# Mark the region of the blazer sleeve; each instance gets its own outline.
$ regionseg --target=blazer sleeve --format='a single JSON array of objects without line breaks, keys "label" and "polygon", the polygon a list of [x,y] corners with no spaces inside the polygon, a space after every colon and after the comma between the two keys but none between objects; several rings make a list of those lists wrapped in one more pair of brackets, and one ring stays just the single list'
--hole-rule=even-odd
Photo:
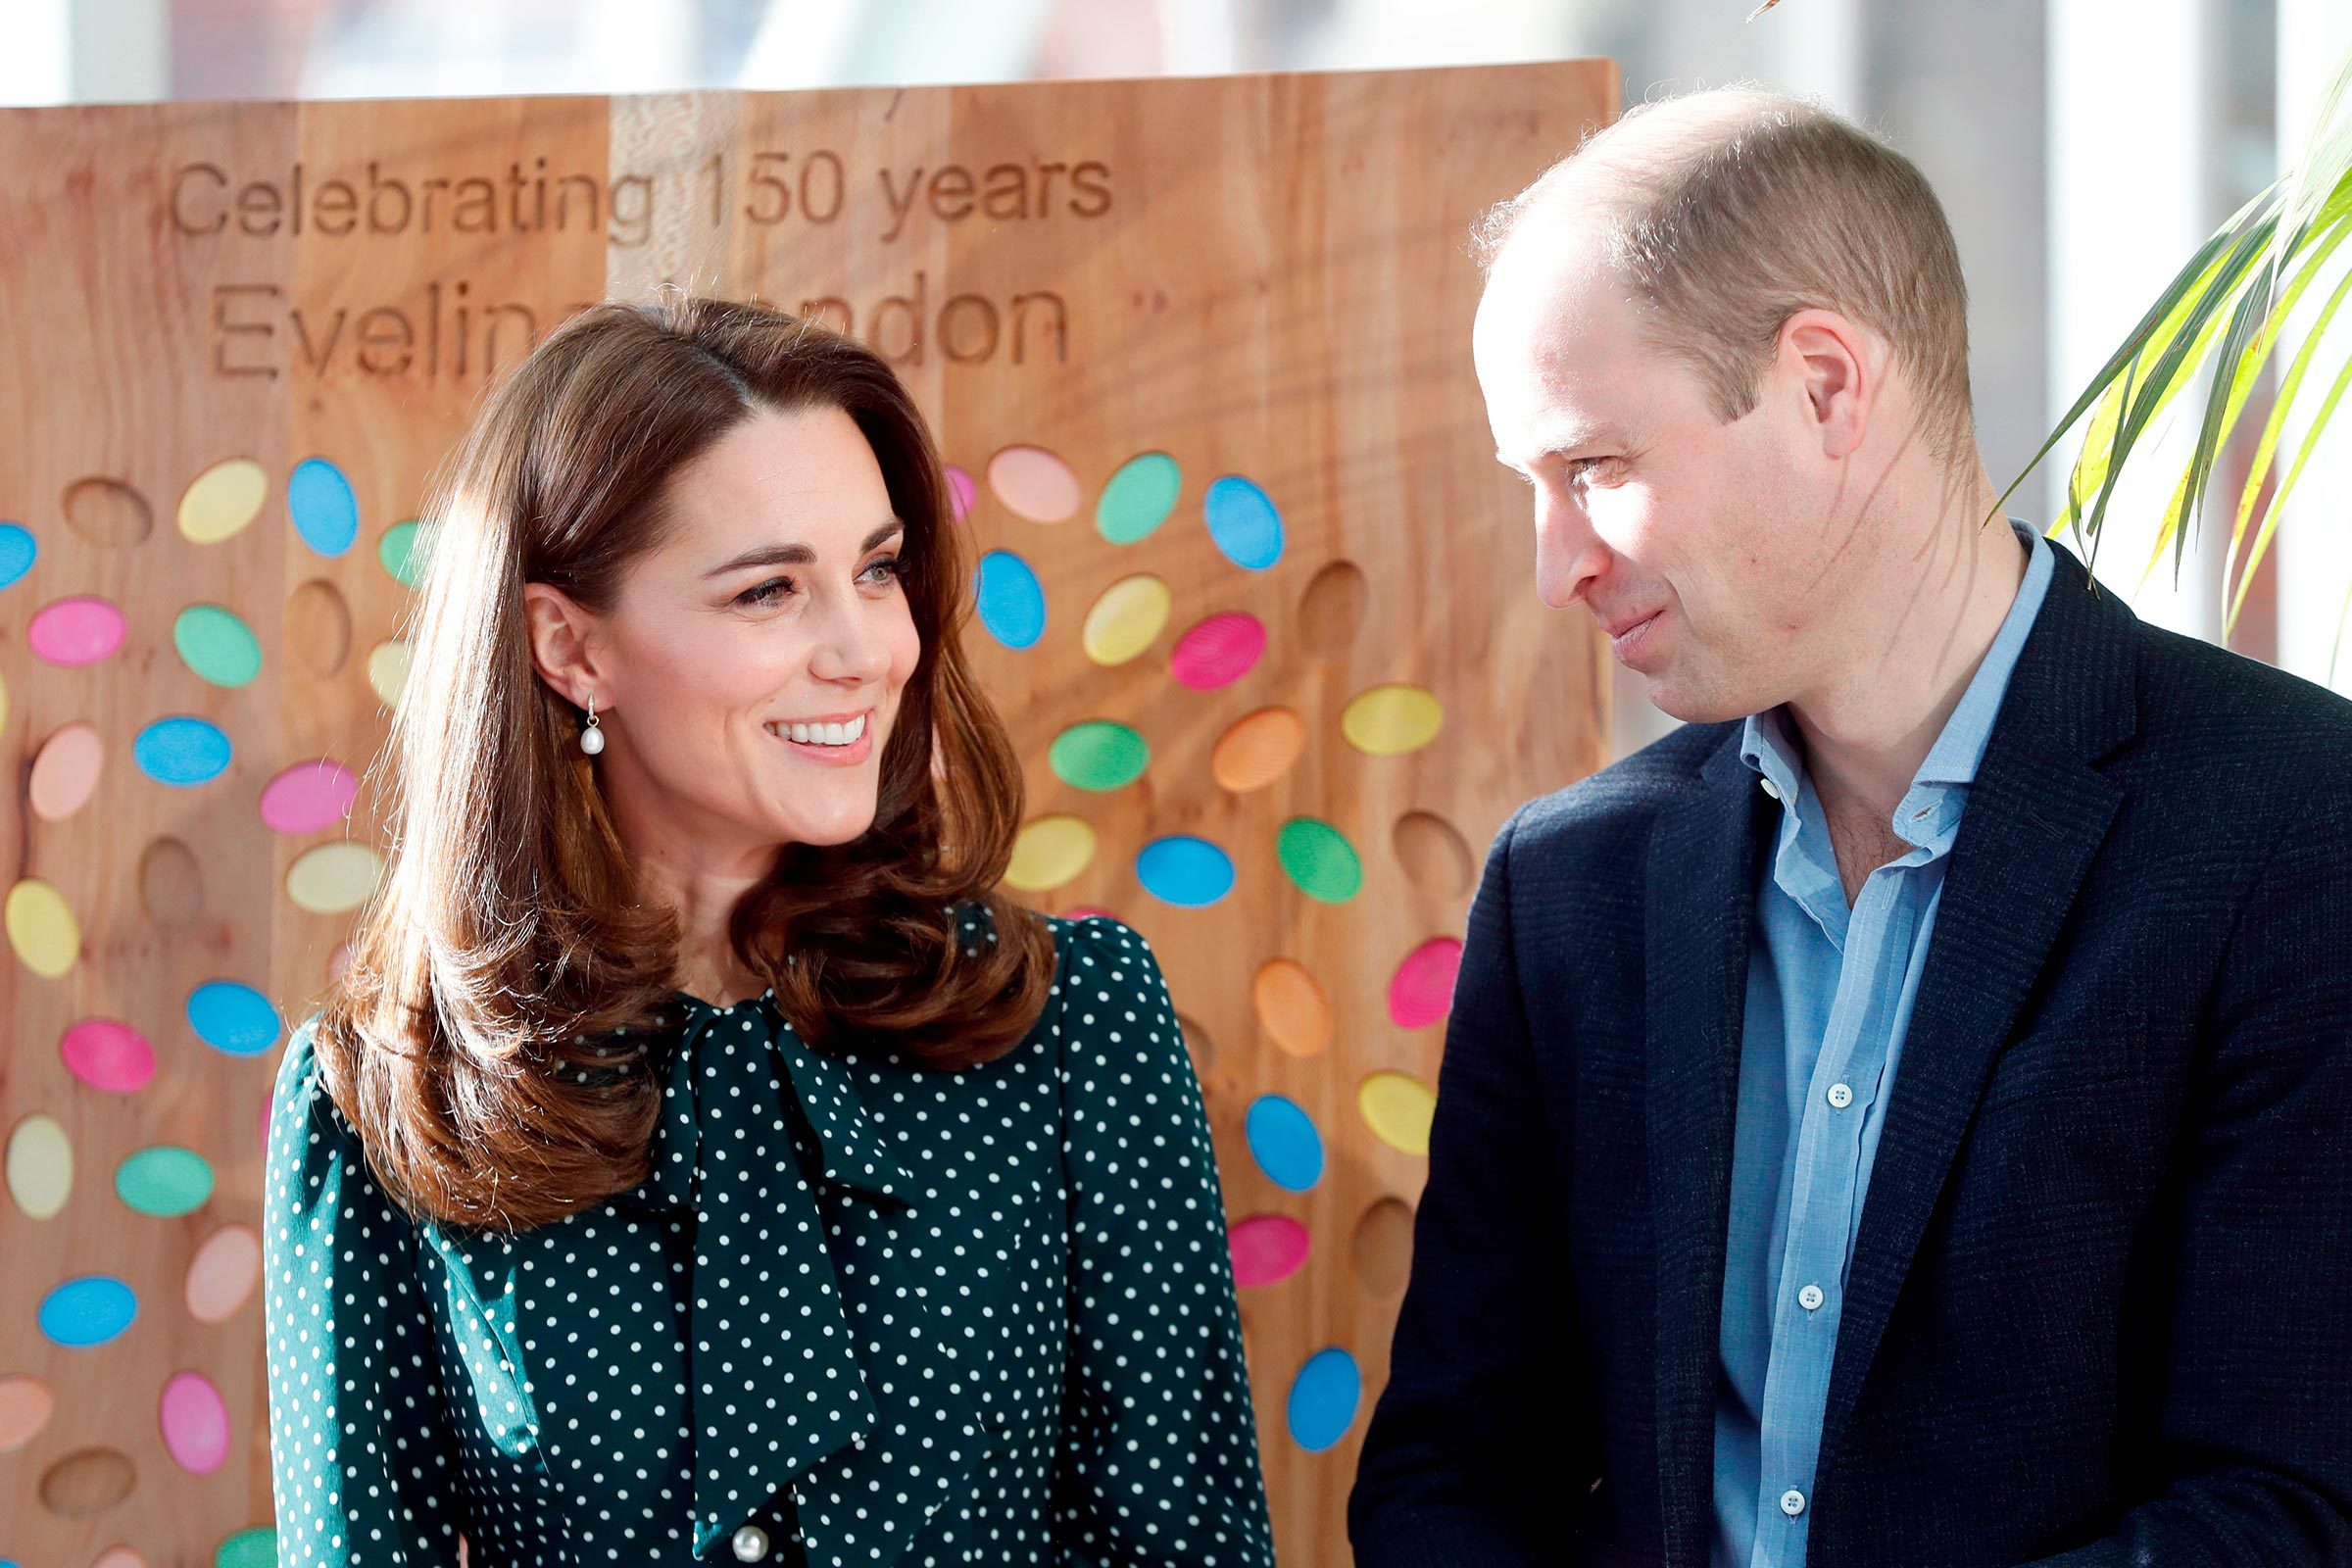
[{"label": "blazer sleeve", "polygon": [[458,1467],[441,1398],[433,1326],[415,1270],[416,1237],[412,1222],[393,1206],[368,1170],[360,1141],[322,1087],[307,1023],[288,1045],[274,1083],[267,1158],[264,1226],[268,1394],[278,1558],[283,1562],[360,1568],[418,1568],[459,1562]]},{"label": "blazer sleeve", "polygon": [[1066,1382],[1053,1486],[1054,1562],[1070,1568],[1272,1568],[1273,1552],[1219,1185],[1201,1098],[1160,970],[1144,938],[1123,925],[1098,916],[1070,930],[1058,984],[1065,1083],[1063,1164],[1068,1185],[1071,1256]]},{"label": "blazer sleeve", "polygon": [[2247,1563],[2352,1564],[2352,803],[2327,791],[2316,795],[2255,881],[2230,944],[2211,1019],[2212,1043],[2194,1121],[2181,1136],[2178,1223],[2169,1229],[2169,1355],[2154,1449],[2159,1469],[2106,1538],[2040,1562],[2070,1568],[2221,1568]]},{"label": "blazer sleeve", "polygon": [[1596,1472],[1587,1437],[1591,1423],[1560,1354],[1571,1334],[1554,1150],[1538,1084],[1514,945],[1511,853],[1524,810],[1498,833],[1474,900],[1442,1059],[1426,1184],[1415,1220],[1413,1264],[1393,1343],[1390,1376],[1369,1426],[1348,1512],[1358,1568],[1509,1568],[1559,1562]]}]

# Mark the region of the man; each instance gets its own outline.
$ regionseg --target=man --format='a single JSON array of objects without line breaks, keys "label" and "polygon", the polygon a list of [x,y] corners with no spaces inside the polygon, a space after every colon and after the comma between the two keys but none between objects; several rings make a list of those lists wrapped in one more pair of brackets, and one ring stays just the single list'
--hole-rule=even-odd
[{"label": "man", "polygon": [[1629,760],[1519,810],[1496,839],[1472,914],[1442,1075],[1411,1284],[1351,1502],[1350,1533],[1362,1568],[1575,1563],[1679,1568],[2352,1565],[2352,705],[2248,660],[2142,625],[2061,546],[2000,519],[1970,422],[1963,280],[1941,208],[1914,166],[1837,118],[1776,96],[1704,93],[1635,112],[1491,217],[1474,356],[1500,457],[1533,485],[1539,592],[1550,607],[1586,606],[1680,730]]}]

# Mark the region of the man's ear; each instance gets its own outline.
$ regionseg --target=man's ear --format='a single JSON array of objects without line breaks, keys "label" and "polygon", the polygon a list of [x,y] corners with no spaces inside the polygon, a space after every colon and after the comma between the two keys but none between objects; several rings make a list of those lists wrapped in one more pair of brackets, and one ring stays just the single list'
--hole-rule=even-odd
[{"label": "man's ear", "polygon": [[1881,402],[1886,355],[1876,339],[1845,316],[1828,310],[1808,309],[1792,314],[1781,326],[1778,357],[1783,372],[1792,377],[1804,397],[1808,415],[1823,443],[1824,456],[1836,459],[1848,457],[1858,450]]},{"label": "man's ear", "polygon": [[600,710],[609,710],[613,706],[612,693],[600,667],[592,615],[561,590],[547,584],[532,582],[523,586],[523,607],[534,665],[549,687],[576,707],[585,708],[592,695]]}]

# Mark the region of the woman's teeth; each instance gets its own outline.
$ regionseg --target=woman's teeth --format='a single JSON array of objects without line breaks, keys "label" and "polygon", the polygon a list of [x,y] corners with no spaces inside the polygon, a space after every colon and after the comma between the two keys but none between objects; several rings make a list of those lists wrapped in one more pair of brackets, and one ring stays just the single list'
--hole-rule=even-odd
[{"label": "woman's teeth", "polygon": [[804,723],[772,724],[767,727],[781,738],[804,744],[831,746],[844,746],[861,739],[867,726],[865,714],[845,723]]}]

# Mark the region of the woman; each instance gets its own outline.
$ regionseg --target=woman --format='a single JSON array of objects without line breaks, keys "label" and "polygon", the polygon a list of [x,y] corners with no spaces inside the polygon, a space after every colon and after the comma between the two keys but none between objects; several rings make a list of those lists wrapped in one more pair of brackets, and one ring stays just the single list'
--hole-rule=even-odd
[{"label": "woman", "polygon": [[757,307],[703,301],[591,310],[549,338],[490,400],[447,479],[402,712],[392,865],[326,1007],[292,1040],[276,1079],[267,1202],[269,1366],[280,1561],[312,1564],[454,1564],[463,1535],[476,1568],[619,1562],[1268,1564],[1271,1551],[1215,1173],[1198,1093],[1157,966],[1140,938],[1116,922],[1045,920],[996,893],[1021,808],[1019,768],[956,642],[965,581],[931,438],[888,368],[851,340]]}]

